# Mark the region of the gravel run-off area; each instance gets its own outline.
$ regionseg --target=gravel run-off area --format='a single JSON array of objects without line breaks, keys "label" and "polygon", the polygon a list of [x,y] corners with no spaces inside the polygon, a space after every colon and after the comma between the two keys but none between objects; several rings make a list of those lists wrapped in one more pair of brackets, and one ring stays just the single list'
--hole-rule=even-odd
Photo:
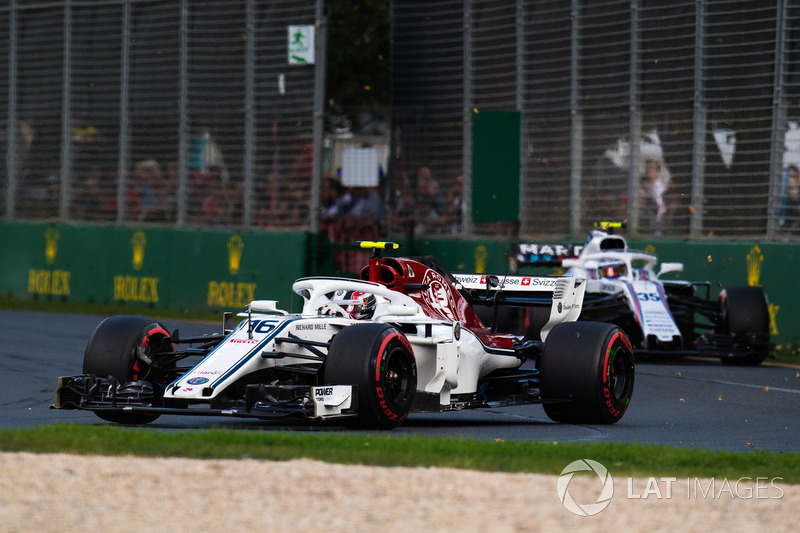
[{"label": "gravel run-off area", "polygon": [[[521,532],[571,530],[590,531],[682,531],[768,532],[797,531],[800,515],[800,485],[789,485],[780,480],[682,479],[672,480],[616,477],[612,480],[614,491],[607,507],[593,516],[576,516],[560,502],[557,486],[559,476],[478,472],[445,468],[391,468],[329,464],[308,459],[279,462],[256,460],[192,460],[184,459],[1,453],[0,458],[0,532],[158,532],[197,531],[233,533],[241,531],[306,532]],[[595,503],[604,488],[598,476],[575,476],[566,486],[569,497],[580,505]]]}]

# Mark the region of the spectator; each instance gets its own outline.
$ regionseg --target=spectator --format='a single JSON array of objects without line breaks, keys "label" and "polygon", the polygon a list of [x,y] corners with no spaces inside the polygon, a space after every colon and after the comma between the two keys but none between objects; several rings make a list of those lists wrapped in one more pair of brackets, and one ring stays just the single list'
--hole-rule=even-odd
[{"label": "spectator", "polygon": [[[19,212],[22,216],[37,219],[44,219],[58,216],[59,210],[61,178],[58,170],[42,172],[26,169],[22,174],[21,181],[22,187]],[[45,169],[44,164],[39,167]]]},{"label": "spectator", "polygon": [[590,220],[623,220],[627,218],[629,200],[627,192],[628,171],[627,164],[616,151],[608,149],[597,160],[595,168],[595,177],[592,195],[595,201],[589,202],[587,206],[588,213]]},{"label": "spectator", "polygon": [[95,164],[90,167],[87,177],[76,184],[75,191],[75,199],[73,204],[75,217],[80,220],[110,221],[114,219],[115,209],[115,196],[113,190],[103,190],[103,170],[100,165]]},{"label": "spectator", "polygon": [[413,233],[415,221],[414,200],[413,190],[407,172],[401,171],[397,175],[390,204],[391,230],[395,232],[406,233]]},{"label": "spectator", "polygon": [[188,209],[189,221],[195,224],[211,225],[219,223],[219,209],[217,199],[223,186],[220,167],[213,166],[208,168],[208,172],[197,172],[193,173],[193,182]]},{"label": "spectator", "polygon": [[[340,215],[337,222],[326,227],[332,242],[352,244],[356,240],[372,241],[381,239],[381,215],[383,211],[383,201],[376,187],[351,187],[345,196],[352,196],[351,202]],[[358,272],[363,265],[366,258],[363,252],[352,250],[337,250],[334,255],[338,269],[348,272]]]},{"label": "spectator", "polygon": [[398,191],[392,210],[392,226],[394,230],[403,233],[413,233],[415,230],[415,216],[413,191],[409,189]]},{"label": "spectator", "polygon": [[244,207],[243,203],[244,197],[244,182],[237,180],[223,186],[217,195],[216,203],[217,207],[216,223],[224,225],[241,225],[243,221]]},{"label": "spectator", "polygon": [[644,213],[652,218],[652,221],[645,222],[644,226],[651,222],[652,230],[654,235],[662,235],[666,227],[667,217],[667,205],[665,199],[665,195],[667,188],[666,184],[668,180],[662,174],[662,166],[659,160],[653,159],[647,159],[645,166],[645,175],[642,179],[643,197],[642,208]]},{"label": "spectator", "polygon": [[383,201],[378,192],[377,187],[354,187],[351,189],[353,196],[353,201],[349,211],[341,218],[341,225],[344,233],[349,233],[355,238],[375,238],[375,234],[379,230],[381,221],[380,219]]},{"label": "spectator", "polygon": [[163,175],[159,164],[155,159],[147,159],[137,163],[134,172],[134,186],[137,190],[140,200],[138,213],[131,212],[139,222],[165,222],[174,220],[174,193],[170,178]]},{"label": "spectator", "polygon": [[338,178],[332,175],[327,175],[323,181],[323,187],[321,197],[321,225],[325,228],[337,223],[342,217],[348,213],[353,203],[353,197],[349,190],[343,186]]},{"label": "spectator", "polygon": [[142,221],[146,218],[147,213],[155,204],[155,198],[154,181],[157,176],[160,177],[160,169],[156,161],[152,159],[146,159],[136,164],[133,174],[133,178],[132,187],[137,191],[140,201],[137,212],[130,211],[131,217],[138,221]]},{"label": "spectator", "polygon": [[256,169],[256,175],[254,196],[255,202],[255,224],[261,227],[265,227],[274,225],[274,215],[277,202],[277,181],[272,173],[268,174],[264,165],[259,165]]},{"label": "spectator", "polygon": [[784,228],[789,232],[797,234],[800,229],[800,169],[794,165],[789,165],[787,168],[788,179],[787,184],[787,191],[784,224]]},{"label": "spectator", "polygon": [[418,174],[418,200],[417,205],[418,215],[416,218],[416,232],[419,234],[430,234],[439,233],[442,229],[446,218],[447,206],[447,200],[439,190],[438,182],[435,180],[429,167],[420,167]]},{"label": "spectator", "polygon": [[177,192],[179,180],[178,172],[179,166],[177,161],[170,161],[167,165],[167,172],[157,191],[159,215],[164,222],[175,222],[177,218]]},{"label": "spectator", "polygon": [[289,170],[284,174],[278,176],[279,180],[278,192],[279,198],[276,207],[283,212],[278,217],[278,224],[285,227],[293,227],[304,226],[310,223],[310,192],[312,181],[313,155],[313,143],[304,141],[295,151],[295,159]]},{"label": "spectator", "polygon": [[216,224],[220,222],[220,204],[223,197],[221,193],[224,186],[222,168],[213,164],[208,169],[203,183],[204,187],[201,198],[200,222],[204,224]]},{"label": "spectator", "polygon": [[461,228],[462,206],[462,200],[464,183],[463,176],[459,175],[456,179],[456,183],[447,197],[447,207],[444,218],[445,228],[444,226],[445,233],[454,234],[460,233]]}]

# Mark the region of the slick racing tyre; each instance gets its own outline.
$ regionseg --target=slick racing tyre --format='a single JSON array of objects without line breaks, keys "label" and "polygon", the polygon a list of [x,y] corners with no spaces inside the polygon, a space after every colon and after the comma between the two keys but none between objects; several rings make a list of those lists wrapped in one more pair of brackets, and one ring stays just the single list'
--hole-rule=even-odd
[{"label": "slick racing tyre", "polygon": [[[722,332],[734,336],[735,356],[722,356],[721,361],[726,364],[739,365],[758,365],[769,356],[769,339],[770,317],[766,295],[761,287],[745,286],[732,286],[724,289],[720,296],[721,324]],[[738,355],[743,351],[745,355]]]},{"label": "slick racing tyre", "polygon": [[595,322],[569,322],[556,325],[547,337],[543,351],[538,360],[537,367],[540,372],[540,387],[544,411],[551,419],[558,422],[596,424],[611,424],[620,420],[628,407],[633,391],[635,374],[633,349],[627,337],[620,328],[611,324]]},{"label": "slick racing tyre", "polygon": [[[98,325],[88,342],[84,357],[83,373],[104,377],[112,376],[122,384],[148,379],[149,365],[139,357],[140,350],[144,350],[152,354],[161,351],[174,351],[173,344],[162,342],[170,335],[163,326],[149,318],[123,315],[106,318]],[[151,422],[158,418],[159,414],[132,412],[124,412],[120,410],[99,410],[94,413],[103,420],[124,424],[142,424]]]},{"label": "slick racing tyre", "polygon": [[394,327],[384,324],[356,324],[342,329],[333,339],[325,362],[324,377],[325,384],[342,385],[355,385],[357,390],[358,412],[358,425],[371,428],[390,429],[398,426],[408,415],[412,406],[417,384],[417,367],[411,346],[405,336]]}]

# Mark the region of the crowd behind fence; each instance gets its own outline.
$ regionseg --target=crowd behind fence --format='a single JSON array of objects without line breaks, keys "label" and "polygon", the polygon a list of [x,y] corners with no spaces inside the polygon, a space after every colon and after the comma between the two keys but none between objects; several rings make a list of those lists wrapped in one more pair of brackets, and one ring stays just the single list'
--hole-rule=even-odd
[{"label": "crowd behind fence", "polygon": [[[287,27],[318,22],[321,0],[184,0],[2,1],[0,7],[0,147],[5,163],[0,178],[4,195],[0,215],[9,219],[52,219],[107,223],[144,223],[243,228],[322,229],[339,241],[412,232],[422,235],[565,236],[581,237],[594,219],[627,219],[630,233],[694,239],[712,237],[791,239],[800,236],[800,8],[800,0],[761,2],[734,0],[435,0],[393,0],[391,6],[391,93],[389,129],[352,123],[342,131],[329,128],[326,144],[317,137],[319,66],[287,63]],[[475,223],[472,216],[474,183],[492,178],[474,173],[471,141],[474,115],[488,111],[514,111],[521,115],[518,218]],[[387,145],[377,185],[347,188],[342,184],[331,146],[351,135]]]},{"label": "crowd behind fence", "polygon": [[308,227],[311,194],[315,66],[287,63],[287,27],[316,23],[315,1],[108,0],[47,2],[6,0],[0,7],[0,81],[0,120],[3,124],[3,216],[10,218],[75,220],[101,222],[303,228]]},{"label": "crowd behind fence", "polygon": [[[738,0],[546,0],[503,2],[484,0],[396,1],[392,3],[393,127],[404,157],[397,165],[412,175],[418,167],[430,167],[443,191],[465,184],[463,228],[467,233],[541,235],[584,235],[591,222],[603,218],[624,219],[633,233],[691,238],[791,238],[796,235],[797,183],[791,179],[790,167],[800,161],[798,74],[800,70],[800,1],[755,2]],[[470,218],[471,184],[488,178],[474,173],[470,142],[474,115],[482,112],[514,110],[522,115],[519,223],[473,223]]]}]

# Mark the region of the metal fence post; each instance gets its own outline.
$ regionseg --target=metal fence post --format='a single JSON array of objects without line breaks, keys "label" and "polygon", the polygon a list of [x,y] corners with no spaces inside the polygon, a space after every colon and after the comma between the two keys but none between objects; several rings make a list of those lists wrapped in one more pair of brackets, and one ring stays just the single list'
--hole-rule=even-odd
[{"label": "metal fence post", "polygon": [[696,4],[695,39],[695,56],[693,108],[693,140],[689,238],[696,238],[700,236],[703,230],[704,202],[704,166],[706,141],[707,111],[705,104],[705,89],[703,81],[704,69],[703,45],[704,41],[706,17],[704,0],[699,0]]},{"label": "metal fence post", "polygon": [[177,214],[176,221],[178,226],[184,226],[187,220],[188,190],[188,150],[190,139],[188,108],[188,0],[181,0],[180,8],[179,47],[179,91],[178,158]]},{"label": "metal fence post", "polygon": [[10,219],[15,217],[15,200],[17,193],[17,82],[17,0],[10,0],[9,19],[8,86],[8,109],[6,159],[6,195],[5,216]]},{"label": "metal fence post", "polygon": [[472,26],[471,22],[472,12],[472,0],[464,0],[464,8],[463,23],[464,27],[463,34],[463,55],[463,89],[462,140],[463,150],[462,157],[464,194],[462,200],[463,217],[462,234],[472,234],[474,226],[472,216],[472,116],[474,104],[472,93],[473,88],[472,79]]},{"label": "metal fence post", "polygon": [[314,91],[313,115],[314,119],[313,128],[313,152],[311,190],[310,228],[312,234],[317,234],[320,230],[319,210],[321,202],[321,192],[323,165],[323,140],[325,116],[324,109],[325,100],[327,37],[327,19],[324,13],[324,0],[316,0],[316,27],[318,34],[315,43],[316,48],[315,52]]},{"label": "metal fence post", "polygon": [[525,228],[527,222],[524,218],[525,209],[523,203],[528,196],[526,188],[527,164],[528,159],[525,153],[525,126],[526,122],[525,111],[526,107],[525,98],[525,66],[524,62],[525,52],[525,0],[517,0],[516,7],[516,88],[516,108],[520,115],[520,125],[521,129],[519,143],[520,162],[519,199],[519,211],[520,215],[519,228]]},{"label": "metal fence post", "polygon": [[245,80],[245,101],[244,106],[245,112],[244,169],[243,227],[248,228],[252,227],[254,209],[253,202],[254,180],[255,136],[255,107],[254,103],[255,93],[255,38],[254,23],[255,17],[254,0],[246,0],[246,7]]},{"label": "metal fence post", "polygon": [[579,52],[580,38],[580,29],[579,25],[581,8],[581,0],[572,0],[571,13],[570,86],[570,106],[571,122],[570,141],[571,145],[570,152],[570,204],[576,208],[569,210],[571,214],[569,226],[570,235],[574,237],[580,234],[582,230],[581,223],[581,184],[583,169],[583,119],[580,101],[580,56]]},{"label": "metal fence post", "polygon": [[786,82],[784,65],[786,20],[787,16],[787,9],[785,0],[778,0],[776,12],[775,57],[773,104],[773,109],[770,154],[768,207],[767,216],[767,239],[774,238],[779,229],[780,217],[780,207],[782,202],[783,186],[783,159],[784,137],[787,116],[786,101],[784,88]]},{"label": "metal fence post", "polygon": [[71,200],[71,192],[72,184],[71,173],[72,145],[71,124],[72,120],[71,105],[72,51],[72,0],[66,0],[64,4],[63,37],[62,101],[61,126],[60,182],[59,217],[63,220],[68,219]]},{"label": "metal fence post", "polygon": [[130,121],[129,106],[130,72],[131,11],[130,1],[125,1],[123,5],[121,57],[120,104],[120,129],[118,143],[118,167],[117,172],[118,178],[117,193],[117,222],[123,222],[127,214],[126,192],[128,171],[130,158],[129,148],[130,142]]},{"label": "metal fence post", "polygon": [[639,85],[640,81],[639,62],[639,39],[638,0],[631,0],[631,14],[629,74],[630,78],[629,91],[629,133],[628,184],[629,214],[628,229],[632,235],[638,234],[640,214],[640,175],[639,171],[641,155],[642,124],[639,106]]}]

